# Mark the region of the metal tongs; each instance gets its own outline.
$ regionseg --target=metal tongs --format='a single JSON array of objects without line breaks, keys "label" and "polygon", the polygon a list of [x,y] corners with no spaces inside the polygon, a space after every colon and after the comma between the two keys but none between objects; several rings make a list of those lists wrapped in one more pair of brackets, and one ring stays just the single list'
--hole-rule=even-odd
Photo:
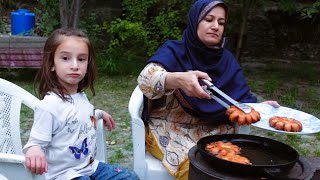
[{"label": "metal tongs", "polygon": [[231,106],[226,103],[227,102],[222,101],[219,97],[215,96],[212,92],[212,90],[214,91],[230,102],[232,104],[241,110],[246,113],[250,113],[251,111],[251,107],[247,105],[236,101],[226,94],[216,87],[209,81],[205,79],[202,79],[202,80],[207,86],[207,88],[204,88],[204,91],[208,93],[211,97],[211,98],[215,100],[223,106],[227,108],[227,109]]}]

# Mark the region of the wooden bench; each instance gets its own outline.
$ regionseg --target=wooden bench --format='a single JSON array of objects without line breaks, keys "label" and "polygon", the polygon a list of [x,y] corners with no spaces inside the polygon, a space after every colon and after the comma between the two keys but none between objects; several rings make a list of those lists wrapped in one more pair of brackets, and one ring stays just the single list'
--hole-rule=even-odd
[{"label": "wooden bench", "polygon": [[41,65],[43,54],[43,47],[47,38],[43,37],[23,36],[0,36],[0,68],[39,68]]}]

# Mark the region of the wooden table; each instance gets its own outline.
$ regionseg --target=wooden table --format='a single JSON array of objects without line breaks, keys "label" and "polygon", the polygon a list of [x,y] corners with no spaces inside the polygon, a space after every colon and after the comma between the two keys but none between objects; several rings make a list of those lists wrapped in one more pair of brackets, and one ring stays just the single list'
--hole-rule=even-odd
[{"label": "wooden table", "polygon": [[0,36],[0,68],[38,68],[41,66],[43,54],[43,47],[45,42],[47,38],[43,37],[23,36]]}]

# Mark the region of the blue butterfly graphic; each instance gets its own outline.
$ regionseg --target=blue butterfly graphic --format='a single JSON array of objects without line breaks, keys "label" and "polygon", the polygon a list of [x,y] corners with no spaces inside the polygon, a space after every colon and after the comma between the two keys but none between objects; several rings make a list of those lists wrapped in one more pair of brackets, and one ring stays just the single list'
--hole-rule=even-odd
[{"label": "blue butterfly graphic", "polygon": [[73,153],[75,158],[78,159],[80,159],[81,155],[82,152],[83,155],[87,155],[88,153],[87,142],[87,138],[85,138],[82,143],[81,148],[81,149],[78,148],[74,146],[69,146],[69,148],[72,152]]}]

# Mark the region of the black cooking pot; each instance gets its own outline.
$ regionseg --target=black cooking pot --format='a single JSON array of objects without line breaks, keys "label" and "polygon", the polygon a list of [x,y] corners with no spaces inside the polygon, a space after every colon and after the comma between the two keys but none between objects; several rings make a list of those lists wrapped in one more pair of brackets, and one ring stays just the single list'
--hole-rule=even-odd
[{"label": "black cooking pot", "polygon": [[[258,173],[267,173],[276,175],[279,174],[284,173],[291,169],[295,164],[299,158],[297,151],[291,147],[283,143],[270,139],[262,137],[252,135],[236,134],[227,134],[223,135],[214,135],[201,138],[197,143],[197,147],[200,153],[203,157],[206,160],[216,168],[229,172],[245,174]],[[221,159],[210,153],[205,150],[206,145],[215,141],[220,141],[229,142],[240,147],[241,151],[240,155],[246,157],[251,161],[252,165],[241,164]]]}]

